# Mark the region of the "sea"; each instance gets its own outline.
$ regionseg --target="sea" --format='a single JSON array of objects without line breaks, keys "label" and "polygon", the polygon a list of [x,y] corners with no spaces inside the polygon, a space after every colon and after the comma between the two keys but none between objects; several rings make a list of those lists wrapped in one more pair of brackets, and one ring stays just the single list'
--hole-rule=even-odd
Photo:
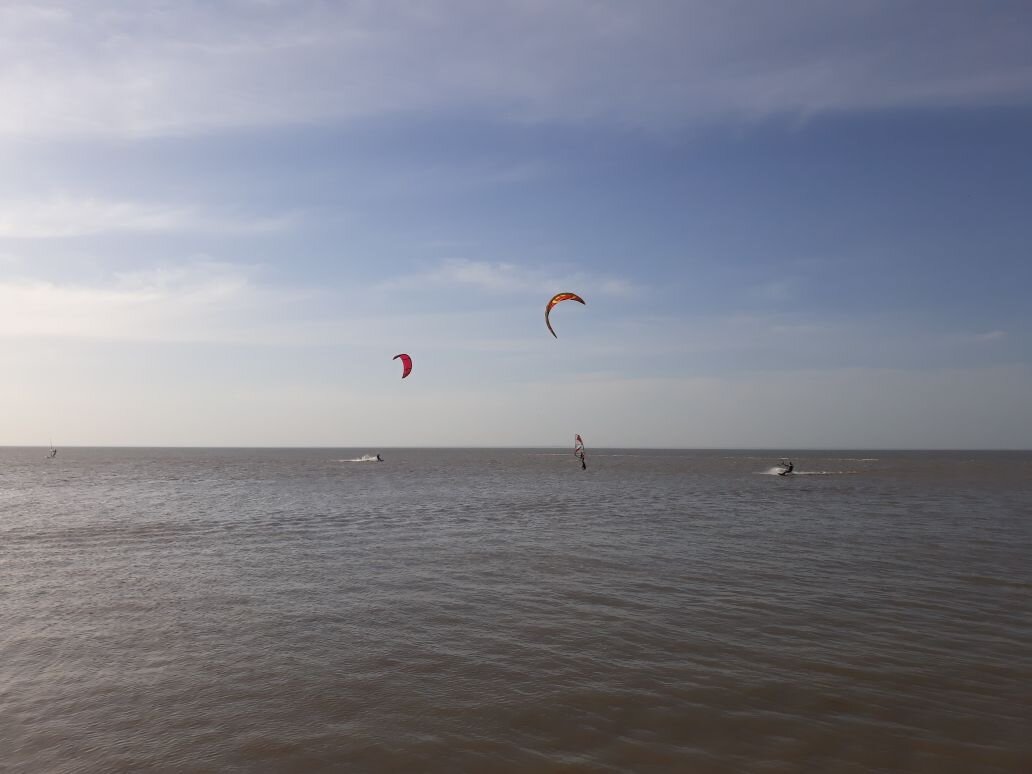
[{"label": "sea", "polygon": [[[588,449],[586,471],[567,449],[228,449],[62,448],[52,461],[38,448],[2,448],[0,460],[0,772],[843,772],[1032,772],[1032,452],[653,450]],[[778,459],[788,453],[796,473],[775,476]]]}]

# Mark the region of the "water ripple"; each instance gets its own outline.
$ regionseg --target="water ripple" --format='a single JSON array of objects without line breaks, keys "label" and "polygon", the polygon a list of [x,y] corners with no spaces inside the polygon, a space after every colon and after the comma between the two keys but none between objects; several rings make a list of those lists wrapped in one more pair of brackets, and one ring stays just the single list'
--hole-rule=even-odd
[{"label": "water ripple", "polygon": [[598,455],[586,475],[564,455],[507,451],[392,451],[383,465],[341,465],[361,451],[69,450],[59,465],[40,465],[37,450],[5,450],[0,505],[0,742],[2,771],[612,771],[822,771],[1005,772],[1031,770],[1032,586],[1029,455],[813,454],[803,470],[855,472],[790,480],[756,475],[757,453],[645,452]]}]

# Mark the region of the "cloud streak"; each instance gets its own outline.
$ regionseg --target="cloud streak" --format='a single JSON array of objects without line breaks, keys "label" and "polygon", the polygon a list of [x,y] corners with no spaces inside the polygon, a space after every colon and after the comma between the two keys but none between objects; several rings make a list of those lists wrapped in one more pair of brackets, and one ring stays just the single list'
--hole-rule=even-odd
[{"label": "cloud streak", "polygon": [[577,288],[580,293],[622,297],[634,295],[641,291],[638,287],[623,278],[593,275],[583,272],[554,272],[542,267],[526,266],[503,262],[477,261],[465,259],[447,259],[431,269],[388,280],[380,286],[385,290],[409,290],[430,287],[445,288],[462,288],[497,294],[536,293],[551,295],[564,289]]},{"label": "cloud streak", "polygon": [[[265,285],[257,281],[254,267],[211,261],[195,262],[108,274],[105,280],[88,284],[25,276],[0,279],[0,339],[42,338],[139,342],[195,342],[273,346],[345,346],[362,349],[382,345],[384,339],[418,342],[426,347],[458,350],[496,350],[512,344],[503,331],[513,320],[498,320],[497,311],[453,310],[449,304],[414,315],[398,311],[383,311],[380,301],[392,291],[432,287],[505,295],[534,292],[545,298],[559,280],[534,270],[503,264],[451,260],[428,272],[373,286],[354,285],[347,293],[306,286]],[[620,279],[574,274],[565,279],[600,296],[620,297],[634,290]],[[474,331],[496,330],[497,338],[478,338]],[[517,348],[528,349],[530,342],[520,340]],[[522,320],[518,310],[511,318]]]},{"label": "cloud streak", "polygon": [[0,281],[0,338],[40,338],[94,339],[120,341],[238,341],[247,339],[241,324],[242,314],[252,314],[269,301],[267,294],[257,288],[239,268],[217,263],[196,263],[172,269],[159,269],[119,274],[102,286],[63,284],[33,279]]},{"label": "cloud streak", "polygon": [[747,1],[626,4],[612,0],[554,3],[514,0],[485,4],[471,0],[409,4],[349,2],[244,3],[158,2],[53,2],[8,6],[0,14],[0,133],[10,136],[83,135],[148,136],[205,132],[237,127],[303,124],[438,110],[472,110],[490,118],[520,122],[605,122],[662,128],[711,119],[752,120],[769,116],[913,106],[1027,105],[1032,98],[1032,56],[1027,45],[1028,5],[1020,2],[996,2],[991,13],[967,2],[828,4],[809,0],[775,4]]},{"label": "cloud streak", "polygon": [[962,341],[978,343],[984,343],[1000,341],[1006,338],[1008,332],[1001,330],[993,330],[987,332],[975,334],[971,334],[960,337]]},{"label": "cloud streak", "polygon": [[60,195],[40,199],[0,202],[0,238],[39,239],[97,235],[111,233],[167,233],[189,231],[230,234],[268,233],[288,227],[293,219],[286,216],[267,218],[245,218],[204,213],[193,207],[164,204],[154,204],[89,197],[77,197]]}]

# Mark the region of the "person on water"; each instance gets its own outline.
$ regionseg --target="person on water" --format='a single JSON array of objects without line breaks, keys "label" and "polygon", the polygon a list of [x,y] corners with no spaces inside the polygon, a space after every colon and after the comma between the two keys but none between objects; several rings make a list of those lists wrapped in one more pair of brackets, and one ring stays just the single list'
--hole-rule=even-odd
[{"label": "person on water", "polygon": [[384,460],[380,454],[378,453],[376,456],[377,461],[384,461]]},{"label": "person on water", "polygon": [[581,466],[582,464],[582,470],[586,470],[586,461],[585,457],[582,453],[580,456]]},{"label": "person on water", "polygon": [[789,460],[784,460],[783,458],[782,463],[783,470],[778,473],[778,475],[784,476],[790,473],[794,470],[794,464]]}]

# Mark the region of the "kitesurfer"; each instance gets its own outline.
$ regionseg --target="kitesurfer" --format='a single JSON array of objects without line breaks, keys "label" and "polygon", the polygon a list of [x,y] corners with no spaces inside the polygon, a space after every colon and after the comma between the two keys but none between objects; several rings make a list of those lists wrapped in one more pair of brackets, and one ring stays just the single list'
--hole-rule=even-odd
[{"label": "kitesurfer", "polygon": [[381,462],[384,461],[384,460],[380,454],[378,453],[376,456],[376,460]]},{"label": "kitesurfer", "polygon": [[794,470],[794,464],[789,460],[785,460],[783,459],[781,464],[783,469],[777,475],[784,476],[790,473]]}]

